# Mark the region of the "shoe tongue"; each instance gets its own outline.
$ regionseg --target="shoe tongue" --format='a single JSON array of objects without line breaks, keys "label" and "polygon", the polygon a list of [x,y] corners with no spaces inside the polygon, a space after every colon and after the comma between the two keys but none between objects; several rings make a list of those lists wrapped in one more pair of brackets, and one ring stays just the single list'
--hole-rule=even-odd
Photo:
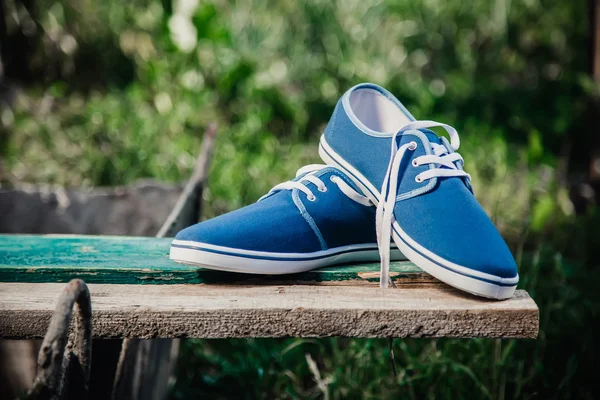
[{"label": "shoe tongue", "polygon": [[[440,137],[434,132],[428,129],[421,129],[420,131],[425,134],[427,138],[432,145],[431,148],[434,153],[440,155],[446,154],[450,152],[446,146],[447,142]],[[444,150],[440,153],[435,153],[437,147],[440,152],[440,148]]]},{"label": "shoe tongue", "polygon": [[336,172],[334,171],[339,171],[339,169],[335,167],[331,166],[328,165],[328,166],[324,168],[319,171],[319,174],[323,175],[328,174],[332,174]]},{"label": "shoe tongue", "polygon": [[347,174],[342,171],[338,168],[331,166],[326,166],[328,167],[324,168],[320,171],[321,175],[336,175],[344,179],[345,182],[353,189],[358,193],[363,195],[366,196],[366,193],[362,192],[364,191],[358,187],[354,181],[347,176]]},{"label": "shoe tongue", "polygon": [[419,131],[423,132],[431,143],[443,145],[443,143],[440,137],[434,132],[428,129],[422,129]]}]

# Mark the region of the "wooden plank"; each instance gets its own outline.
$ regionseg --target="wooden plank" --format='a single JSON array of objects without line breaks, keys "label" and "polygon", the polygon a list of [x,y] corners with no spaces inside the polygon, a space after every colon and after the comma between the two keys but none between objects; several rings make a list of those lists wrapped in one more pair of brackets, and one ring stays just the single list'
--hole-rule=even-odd
[{"label": "wooden plank", "polygon": [[[183,337],[208,338],[281,337],[285,336],[304,337],[338,336],[359,337],[451,337],[535,338],[538,331],[538,308],[525,291],[517,290],[513,298],[503,301],[484,300],[449,288],[416,288],[384,289],[368,287],[290,285],[256,286],[214,285],[121,285],[93,284],[88,286],[91,292],[93,313],[93,332],[95,338],[166,338]],[[0,338],[38,338],[44,335],[54,308],[55,301],[64,284],[0,283]]]},{"label": "wooden plank", "polygon": [[[87,283],[144,284],[219,283],[240,284],[272,284],[283,282],[302,284],[324,284],[377,285],[379,277],[379,263],[330,267],[299,274],[271,277],[223,272],[175,263],[168,258],[171,238],[64,235],[0,235],[0,282],[66,282],[75,278],[83,279]],[[410,262],[394,262],[391,266],[391,275],[397,284],[440,284],[437,280]]]}]

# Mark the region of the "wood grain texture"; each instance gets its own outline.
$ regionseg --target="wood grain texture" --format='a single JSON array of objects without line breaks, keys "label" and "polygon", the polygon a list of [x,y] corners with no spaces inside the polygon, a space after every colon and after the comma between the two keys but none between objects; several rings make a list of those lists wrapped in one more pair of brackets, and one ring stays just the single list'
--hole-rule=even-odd
[{"label": "wood grain texture", "polygon": [[[370,287],[288,285],[284,286],[189,285],[121,285],[91,284],[89,288],[92,296],[94,338],[166,338],[183,337],[206,338],[282,337],[286,336],[305,337],[339,336],[356,337],[478,337],[501,338],[536,338],[538,330],[538,307],[525,291],[518,290],[512,299],[501,301],[482,300],[450,288],[420,288],[382,289]],[[63,284],[0,283],[0,338],[38,338],[43,336],[48,326],[57,296],[63,288]]]},{"label": "wood grain texture", "polygon": [[[65,235],[0,235],[0,282],[67,282],[78,277],[88,283],[143,284],[218,283],[239,284],[243,283],[256,285],[284,283],[307,284],[340,284],[377,286],[379,278],[379,263],[334,266],[298,274],[282,276],[264,276],[223,272],[175,263],[168,258],[169,248],[172,238]],[[410,262],[396,262],[391,265],[391,275],[396,284],[441,284],[437,280]]]}]

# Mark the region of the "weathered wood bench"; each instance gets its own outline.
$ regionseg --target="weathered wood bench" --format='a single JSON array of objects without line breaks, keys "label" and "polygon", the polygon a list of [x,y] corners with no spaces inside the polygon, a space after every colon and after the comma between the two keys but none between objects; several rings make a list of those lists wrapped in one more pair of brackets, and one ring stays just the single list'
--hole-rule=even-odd
[{"label": "weathered wood bench", "polygon": [[[470,296],[444,285],[409,262],[393,263],[391,273],[396,289],[379,289],[378,284],[378,264],[370,264],[333,267],[294,275],[269,277],[226,273],[177,264],[168,259],[169,239],[162,239],[199,220],[201,194],[208,172],[217,126],[207,128],[194,172],[178,198],[156,238],[112,236],[0,235],[0,339],[37,339],[46,336],[39,355],[37,377],[31,393],[50,390],[59,398],[80,398],[88,392],[92,348],[96,381],[112,383],[112,387],[94,388],[96,398],[130,399],[165,398],[178,350],[178,338],[269,337],[293,336],[298,337],[340,336],[359,337],[449,337],[532,338],[537,336],[539,310],[525,291],[518,290],[513,298],[502,302],[490,301]],[[146,228],[141,234],[152,234],[164,216],[156,216],[149,225],[147,212],[137,215],[134,208],[126,201],[123,209],[112,204],[93,214],[95,222],[109,212],[127,215],[127,222],[120,225],[120,235],[137,234],[138,220]],[[67,224],[47,225],[51,232],[115,233],[113,223],[90,225],[76,207],[56,210],[54,220],[68,212]],[[66,341],[67,331],[48,327],[60,320],[67,330],[74,297],[81,301],[75,330],[72,323],[68,346]],[[131,204],[139,204],[136,191],[99,193],[118,200],[129,199]],[[25,359],[24,345],[35,341],[12,341],[4,349]],[[0,225],[0,231],[14,232],[17,225]],[[88,288],[91,295],[91,319],[81,314],[88,314]],[[7,202],[12,213],[20,202]],[[18,386],[24,389],[30,385],[24,378]],[[14,193],[5,193],[3,207]],[[65,287],[72,278],[80,278],[89,285],[77,280]],[[95,339],[124,339],[116,341],[91,340],[92,334]],[[77,367],[70,368],[74,353]],[[47,232],[36,225],[33,232]],[[64,350],[73,344],[76,351]]]},{"label": "weathered wood bench", "polygon": [[535,338],[538,330],[538,307],[525,291],[518,290],[513,298],[505,301],[492,301],[478,298],[447,287],[409,262],[397,262],[392,265],[392,275],[397,289],[379,289],[378,284],[378,264],[331,267],[294,275],[267,277],[226,273],[178,264],[168,259],[170,239],[85,236],[40,236],[0,235],[0,338],[42,338],[47,330],[57,296],[71,278],[81,278],[89,284],[92,301],[92,322],[94,338],[198,338],[307,336],[392,337],[454,337]]}]

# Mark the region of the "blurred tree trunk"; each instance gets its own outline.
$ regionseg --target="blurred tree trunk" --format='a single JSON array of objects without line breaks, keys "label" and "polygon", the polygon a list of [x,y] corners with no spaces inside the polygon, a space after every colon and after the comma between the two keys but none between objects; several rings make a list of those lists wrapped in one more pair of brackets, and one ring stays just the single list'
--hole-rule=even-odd
[{"label": "blurred tree trunk", "polygon": [[[596,204],[600,198],[598,195],[598,189],[600,189],[600,99],[596,95],[593,100],[591,115],[591,125],[589,131],[591,148],[590,146],[591,153],[589,169],[590,178],[590,182],[593,186],[596,192]],[[591,62],[592,64],[592,76],[597,87],[600,87],[600,0],[592,0],[591,24],[592,42]]]},{"label": "blurred tree trunk", "polygon": [[572,132],[565,137],[564,146],[566,153],[570,154],[570,162],[568,162],[570,193],[570,197],[577,214],[583,214],[591,207],[600,204],[600,97],[597,92],[600,87],[600,0],[589,0],[589,30],[590,34],[588,47],[589,63],[589,73],[596,86],[596,93],[591,96],[588,101],[588,112],[586,118],[587,128],[579,138],[577,132]]},{"label": "blurred tree trunk", "polygon": [[[13,2],[0,2],[0,59],[3,63],[0,78],[6,81],[27,82],[39,76],[39,72],[32,69],[31,61],[41,32],[41,28],[37,23],[38,17],[36,1],[31,0],[17,0]],[[15,26],[8,26],[9,16],[13,13],[19,13],[21,16],[18,21],[14,21]]]}]

